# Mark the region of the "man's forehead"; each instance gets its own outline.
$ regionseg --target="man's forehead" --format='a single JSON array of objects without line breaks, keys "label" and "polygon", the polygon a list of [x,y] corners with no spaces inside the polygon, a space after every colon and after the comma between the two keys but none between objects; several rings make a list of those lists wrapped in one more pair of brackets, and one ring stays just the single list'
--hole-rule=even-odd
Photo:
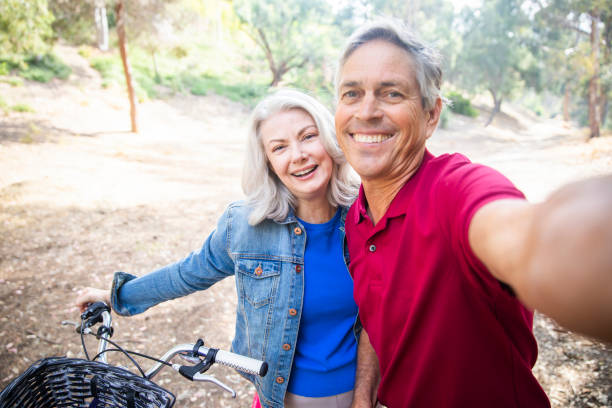
[{"label": "man's forehead", "polygon": [[392,84],[410,83],[415,77],[415,64],[412,56],[404,49],[390,42],[379,40],[374,40],[357,47],[345,61],[339,73],[339,82],[340,86],[360,85],[367,81],[371,84],[374,83],[381,86]]}]

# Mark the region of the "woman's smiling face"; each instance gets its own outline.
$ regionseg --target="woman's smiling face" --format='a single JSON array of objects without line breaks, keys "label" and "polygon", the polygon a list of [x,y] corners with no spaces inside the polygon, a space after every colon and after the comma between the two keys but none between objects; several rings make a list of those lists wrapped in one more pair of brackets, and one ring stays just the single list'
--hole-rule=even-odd
[{"label": "woman's smiling face", "polygon": [[320,199],[326,195],[333,169],[333,161],[321,143],[317,126],[311,116],[301,109],[292,109],[276,113],[261,124],[260,131],[263,146],[271,168],[281,181],[298,200],[298,206],[301,201]]}]

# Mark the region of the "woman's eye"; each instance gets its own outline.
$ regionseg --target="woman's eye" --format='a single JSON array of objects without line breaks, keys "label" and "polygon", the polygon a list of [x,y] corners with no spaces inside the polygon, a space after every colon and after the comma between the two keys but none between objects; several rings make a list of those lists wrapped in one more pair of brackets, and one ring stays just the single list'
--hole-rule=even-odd
[{"label": "woman's eye", "polygon": [[286,146],[280,145],[276,145],[278,146],[273,146],[271,150],[273,152],[277,152],[283,149]]},{"label": "woman's eye", "polygon": [[310,134],[306,134],[304,137],[305,140],[313,138],[318,136],[318,134],[314,133],[308,133]]}]

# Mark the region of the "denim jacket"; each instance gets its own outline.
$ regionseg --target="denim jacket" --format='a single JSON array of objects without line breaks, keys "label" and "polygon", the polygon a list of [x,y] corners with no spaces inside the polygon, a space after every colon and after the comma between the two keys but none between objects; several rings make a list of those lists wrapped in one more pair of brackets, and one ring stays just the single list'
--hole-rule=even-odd
[{"label": "denim jacket", "polygon": [[[112,308],[120,315],[131,315],[139,313],[161,302],[206,289],[218,281],[234,274],[238,298],[235,334],[231,351],[269,362],[268,374],[264,378],[240,373],[256,386],[263,407],[282,407],[297,342],[303,300],[304,284],[303,268],[306,239],[306,232],[292,211],[283,222],[265,220],[254,227],[248,224],[249,207],[243,202],[236,202],[229,205],[219,220],[217,227],[206,240],[201,249],[190,254],[182,260],[139,278],[123,272],[116,272],[111,293]],[[348,208],[341,208],[344,259],[348,269],[349,258],[343,228]],[[353,331],[357,339],[360,327],[357,316]]]}]

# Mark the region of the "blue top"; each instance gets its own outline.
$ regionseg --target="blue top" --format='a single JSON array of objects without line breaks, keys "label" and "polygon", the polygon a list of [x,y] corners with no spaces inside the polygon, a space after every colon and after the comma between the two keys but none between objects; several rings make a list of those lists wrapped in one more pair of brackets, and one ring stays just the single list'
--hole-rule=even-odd
[{"label": "blue top", "polygon": [[342,248],[343,239],[341,213],[339,209],[331,220],[322,224],[311,224],[299,219],[306,231],[306,245],[304,257],[304,292],[302,312],[295,354],[288,387],[288,392],[307,397],[323,397],[339,394],[352,390],[354,385],[356,344],[352,330],[358,310],[352,295],[353,283],[351,277],[346,271]]},{"label": "blue top", "polygon": [[[303,269],[307,235],[292,211],[281,223],[266,219],[253,227],[247,223],[251,208],[243,202],[231,203],[218,221],[216,229],[208,237],[200,249],[193,252],[182,260],[140,277],[121,272],[115,274],[111,295],[111,302],[114,310],[122,315],[138,314],[163,301],[180,297],[199,290],[204,290],[225,277],[235,276],[237,300],[235,337],[232,342],[232,350],[237,353],[266,361],[270,364],[266,377],[241,374],[254,383],[258,392],[262,406],[266,408],[282,408],[292,368],[303,309],[304,277]],[[339,254],[344,255],[345,262],[337,273],[344,274],[350,279],[348,268],[348,254],[344,237],[344,225],[347,209],[342,207],[336,238],[342,250],[338,249]],[[357,337],[361,327],[358,320],[353,316],[354,327],[349,328],[345,335]],[[206,333],[196,333],[195,337],[206,337]]]}]

